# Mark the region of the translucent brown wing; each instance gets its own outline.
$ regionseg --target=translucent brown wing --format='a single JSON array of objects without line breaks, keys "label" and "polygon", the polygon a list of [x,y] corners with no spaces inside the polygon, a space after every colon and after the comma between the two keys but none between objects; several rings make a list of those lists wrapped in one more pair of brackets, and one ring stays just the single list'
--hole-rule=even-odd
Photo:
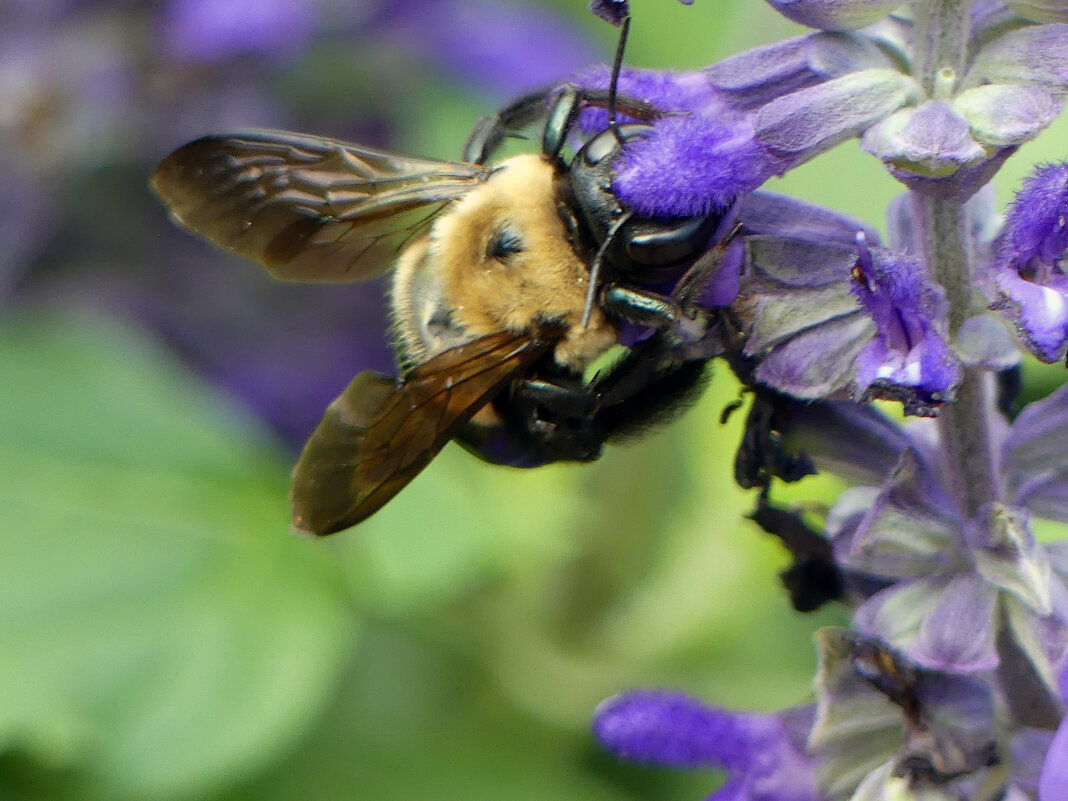
[{"label": "translucent brown wing", "polygon": [[408,157],[318,137],[279,131],[253,131],[201,138],[180,148],[165,159],[152,175],[152,187],[181,224],[223,248],[262,263],[273,276],[286,281],[341,282],[365,280],[389,268],[398,250],[425,228],[441,204],[463,195],[490,175],[488,169],[477,165]]},{"label": "translucent brown wing", "polygon": [[413,370],[402,382],[375,372],[361,372],[329,407],[319,425],[306,444],[293,473],[292,499],[294,528],[302,532],[325,535],[351,527],[377,511],[413,479],[476,412],[495,397],[511,378],[529,367],[552,346],[550,342],[500,332],[444,352]]}]

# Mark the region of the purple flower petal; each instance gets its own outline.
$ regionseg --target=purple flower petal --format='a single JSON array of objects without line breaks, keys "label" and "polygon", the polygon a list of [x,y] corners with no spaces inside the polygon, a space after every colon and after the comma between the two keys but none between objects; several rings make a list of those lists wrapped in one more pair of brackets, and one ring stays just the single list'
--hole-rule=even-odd
[{"label": "purple flower petal", "polygon": [[741,219],[746,228],[751,268],[734,309],[746,336],[745,353],[760,361],[753,377],[758,381],[796,398],[827,398],[849,386],[857,354],[869,342],[875,326],[849,291],[849,274],[856,260],[854,238],[859,230],[872,237],[875,233],[853,218],[767,193],[760,193],[741,200]]},{"label": "purple flower petal", "polygon": [[1008,312],[1026,346],[1042,360],[1051,362],[1063,359],[1068,348],[1068,278],[1063,269],[1068,247],[1068,162],[1040,166],[1025,181],[1009,208],[1003,232],[997,244],[997,258],[994,267],[994,281],[999,297],[996,307]]},{"label": "purple flower petal", "polygon": [[816,399],[833,397],[848,385],[854,374],[853,366],[860,351],[871,337],[872,323],[863,316],[855,312],[811,327],[768,352],[754,372],[754,378],[763,384],[800,399]]},{"label": "purple flower petal", "polygon": [[883,18],[902,4],[900,0],[768,0],[771,5],[782,14],[793,21],[806,26],[831,31],[854,30],[871,24]]},{"label": "purple flower petal", "polygon": [[783,720],[777,715],[737,714],[717,709],[682,694],[662,692],[634,692],[606,700],[596,711],[593,725],[594,733],[607,750],[624,759],[686,767],[712,766],[724,768],[728,773],[728,784],[711,798],[717,799],[735,798],[747,801],[818,801],[814,765],[792,742]]},{"label": "purple flower petal", "polygon": [[844,565],[857,571],[876,576],[896,579],[915,578],[951,572],[960,567],[960,559],[954,552],[954,547],[962,534],[960,521],[947,497],[944,489],[937,481],[932,471],[912,448],[906,448],[901,454],[872,505],[853,534],[850,550],[841,556]]},{"label": "purple flower petal", "polygon": [[919,664],[933,669],[966,674],[992,669],[999,663],[995,642],[995,611],[998,594],[996,589],[976,575],[963,574],[951,580],[938,600],[932,607],[921,624],[916,640],[905,648],[910,657]]},{"label": "purple flower petal", "polygon": [[735,300],[739,292],[742,271],[746,254],[744,238],[736,237],[727,244],[719,258],[719,264],[714,275],[702,291],[698,299],[698,305],[706,309],[726,307]]},{"label": "purple flower petal", "polygon": [[754,137],[750,120],[740,120],[728,125],[712,117],[682,115],[664,117],[654,123],[651,132],[628,146],[617,164],[613,189],[622,200],[640,213],[652,216],[693,216],[728,207],[737,196],[753,191],[773,175],[784,172],[789,163],[773,156]]},{"label": "purple flower petal", "polygon": [[1015,505],[1026,507],[1041,516],[1068,523],[1068,456],[1064,444],[1068,437],[1068,386],[1063,386],[1045,398],[1027,405],[1018,416],[1004,442],[1001,457],[1007,494]]},{"label": "purple flower petal", "polygon": [[1045,616],[1052,612],[1051,591],[1051,568],[1043,549],[1037,546],[1031,529],[1029,516],[1026,511],[991,502],[985,505],[966,529],[966,537],[976,564],[976,571],[990,584],[1015,595],[1038,615]]},{"label": "purple flower petal", "polygon": [[728,96],[732,104],[746,108],[756,108],[776,98],[817,84],[829,79],[866,69],[892,67],[890,60],[865,37],[849,35],[810,34],[750,50],[730,57],[707,68],[704,72],[714,86]]},{"label": "purple flower petal", "polygon": [[[719,118],[745,116],[745,112],[734,107],[729,97],[714,86],[705,71],[680,72],[622,67],[617,86],[619,96],[646,102],[665,112],[685,110],[693,114]],[[608,91],[612,72],[607,65],[600,64],[583,70],[574,75],[570,82],[586,90]],[[579,120],[585,134],[603,131],[608,125],[608,114],[604,108],[590,107],[582,110]]]},{"label": "purple flower petal", "polygon": [[1000,146],[1021,144],[1032,139],[1047,127],[1064,107],[1064,99],[1057,97],[1047,88],[1038,86],[985,85],[960,92],[952,101],[952,108],[965,119],[973,136],[983,144]]},{"label": "purple flower petal", "polygon": [[874,407],[845,402],[826,402],[817,404],[799,403],[793,404],[778,425],[783,445],[793,451],[802,451],[813,459],[819,469],[856,481],[873,484],[882,482],[898,462],[903,451],[913,444],[902,429]]},{"label": "purple flower petal", "polygon": [[898,400],[904,404],[906,415],[934,416],[942,405],[952,400],[963,373],[959,360],[938,330],[945,320],[944,294],[941,288],[929,283],[923,265],[918,259],[883,249],[869,250],[860,234],[857,242],[860,251],[854,276],[854,293],[876,323],[877,335],[858,357],[856,368],[857,393],[864,400],[875,398]]},{"label": "purple flower petal", "polygon": [[1013,30],[997,38],[979,52],[963,82],[964,86],[977,86],[984,83],[1001,84],[1018,84],[1044,86],[1058,93],[1068,92],[1068,24],[1056,23],[1047,25],[1029,26]]},{"label": "purple flower petal", "polygon": [[1038,358],[1048,364],[1064,360],[1068,349],[1068,278],[1058,273],[1047,278],[1043,285],[1023,278],[1013,270],[1002,270],[995,277],[999,299],[993,307],[1004,312],[1015,324],[1017,332],[1027,349]]},{"label": "purple flower petal", "polygon": [[[852,265],[846,258],[854,253],[856,232],[863,231],[871,244],[878,244],[879,240],[877,232],[858,218],[795,198],[764,191],[758,191],[741,199],[740,220],[749,234],[774,236],[784,243],[793,242],[837,247],[842,257],[831,260],[838,266],[831,268],[834,276],[826,274],[820,261],[794,260],[797,270],[823,275],[823,280],[839,280],[847,276]],[[794,285],[811,283],[804,281]]]},{"label": "purple flower petal", "polygon": [[1043,23],[1062,22],[1068,22],[1068,2],[1064,0],[1006,0],[1006,4],[1024,18]]},{"label": "purple flower petal", "polygon": [[681,694],[664,692],[635,692],[610,698],[600,705],[594,715],[594,733],[607,750],[625,759],[686,767],[713,766],[736,768],[745,764],[749,745],[751,723],[745,717],[710,707],[697,700]]},{"label": "purple flower petal", "polygon": [[[1024,728],[1014,734],[1009,743],[1013,783],[1017,790],[1027,794],[1022,797],[1025,801],[1038,798],[1038,783],[1044,760],[1050,748],[1054,732],[1032,728]],[[1006,795],[1006,799],[1019,798],[1019,796]]]},{"label": "purple flower petal", "polygon": [[1062,722],[1056,732],[1047,752],[1040,776],[1038,790],[1038,801],[1064,801],[1066,788],[1068,788],[1068,722]]},{"label": "purple flower petal", "polygon": [[868,69],[830,80],[817,86],[799,90],[770,102],[758,112],[756,125],[757,137],[773,152],[798,155],[809,158],[861,133],[867,128],[895,111],[916,95],[919,89],[911,78],[891,69]]},{"label": "purple flower petal", "polygon": [[[1046,754],[1039,780],[1038,793],[1038,801],[1063,801],[1068,783],[1068,717],[1066,717],[1059,726]],[[1068,664],[1060,671],[1059,682],[1062,701],[1068,703]]]},{"label": "purple flower petal", "polygon": [[941,176],[924,175],[888,162],[884,164],[892,176],[910,190],[938,199],[960,203],[964,203],[990,182],[993,177],[1008,158],[1017,151],[1016,145],[997,149],[993,156],[976,164],[962,167],[949,175]]},{"label": "purple flower petal", "polygon": [[1003,240],[1002,258],[1009,257],[1021,272],[1028,270],[1040,273],[1042,265],[1050,267],[1063,260],[1068,251],[1068,163],[1062,162],[1039,166],[1025,181],[1008,209]]},{"label": "purple flower petal", "polygon": [[954,172],[960,167],[976,163],[986,158],[989,152],[972,138],[969,123],[944,100],[926,101],[916,109],[903,109],[865,131],[862,141],[863,150],[903,170],[907,170],[929,177],[940,177]]}]

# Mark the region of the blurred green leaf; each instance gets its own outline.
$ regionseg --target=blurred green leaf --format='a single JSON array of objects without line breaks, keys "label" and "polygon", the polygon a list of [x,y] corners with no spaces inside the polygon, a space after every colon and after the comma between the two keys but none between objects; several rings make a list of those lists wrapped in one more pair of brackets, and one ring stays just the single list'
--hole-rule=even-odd
[{"label": "blurred green leaf", "polygon": [[367,799],[434,799],[438,801],[627,801],[700,798],[718,783],[712,772],[680,774],[651,767],[626,769],[599,751],[585,724],[578,731],[549,726],[511,705],[479,666],[457,655],[454,647],[435,645],[399,626],[368,626],[361,659],[348,676],[341,694],[294,753],[259,777],[225,795],[221,801],[285,801],[313,797],[318,801],[347,801]]},{"label": "blurred green leaf", "polygon": [[294,740],[334,690],[340,670],[351,658],[354,625],[337,569],[320,543],[300,540],[286,529],[286,462],[257,430],[220,398],[205,391],[161,352],[123,330],[85,322],[19,319],[0,325],[0,371],[6,383],[0,398],[0,725],[0,750],[14,750],[71,776],[64,798],[165,799],[195,796],[254,770]]},{"label": "blurred green leaf", "polygon": [[571,520],[586,499],[575,479],[580,467],[549,467],[531,471],[489,466],[451,444],[416,481],[377,515],[340,543],[353,592],[370,608],[392,614],[416,611],[477,589],[485,583],[530,570],[573,552],[576,544]]}]

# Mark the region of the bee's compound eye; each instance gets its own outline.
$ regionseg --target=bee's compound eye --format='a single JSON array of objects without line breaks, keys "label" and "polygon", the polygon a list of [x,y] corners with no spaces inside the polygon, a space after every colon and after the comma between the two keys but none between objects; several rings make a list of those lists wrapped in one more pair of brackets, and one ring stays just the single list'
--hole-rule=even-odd
[{"label": "bee's compound eye", "polygon": [[504,262],[516,254],[521,253],[524,249],[523,239],[513,227],[505,226],[496,230],[491,234],[486,251],[487,258]]},{"label": "bee's compound eye", "polygon": [[619,126],[619,136],[610,129],[603,131],[587,142],[581,150],[582,155],[587,165],[594,166],[598,164],[606,158],[613,158],[620,152],[622,145],[619,138],[621,136],[624,143],[641,136],[648,134],[652,129],[650,125],[632,123]]},{"label": "bee's compound eye", "polygon": [[624,241],[627,256],[635,265],[658,267],[697,257],[705,250],[718,222],[717,215],[705,215],[665,222],[638,220],[626,233]]}]

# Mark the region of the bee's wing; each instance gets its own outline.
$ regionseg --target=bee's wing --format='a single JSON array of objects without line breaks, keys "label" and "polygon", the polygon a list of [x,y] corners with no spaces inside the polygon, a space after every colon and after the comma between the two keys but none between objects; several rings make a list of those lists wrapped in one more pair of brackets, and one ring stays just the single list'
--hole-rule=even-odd
[{"label": "bee's wing", "polygon": [[323,536],[355,525],[374,513],[409,483],[479,409],[491,400],[511,378],[531,365],[552,346],[550,342],[500,332],[444,352],[413,370],[402,382],[377,373],[361,372],[329,407],[319,425],[306,444],[293,473],[292,502],[295,529]]},{"label": "bee's wing", "polygon": [[201,138],[178,149],[156,167],[151,185],[181,224],[225,249],[262,263],[275,278],[291,281],[340,282],[364,280],[386,270],[398,250],[425,228],[442,203],[463,195],[489,175],[487,167],[403,156],[323,138],[278,131],[254,131]]}]

